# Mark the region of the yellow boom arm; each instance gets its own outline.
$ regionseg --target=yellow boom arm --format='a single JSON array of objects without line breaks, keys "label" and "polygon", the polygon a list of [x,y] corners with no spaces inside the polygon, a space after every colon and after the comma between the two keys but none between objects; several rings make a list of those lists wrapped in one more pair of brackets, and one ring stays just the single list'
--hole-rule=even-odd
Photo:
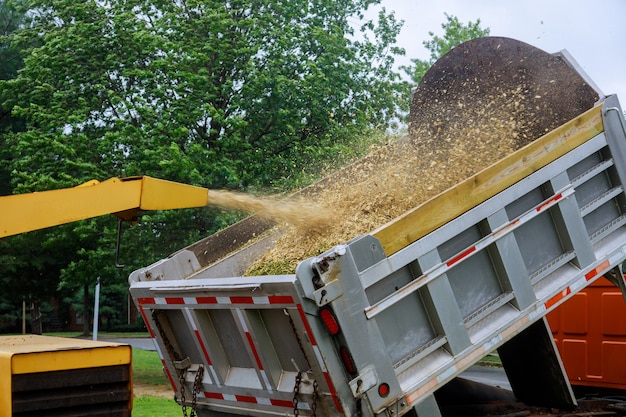
[{"label": "yellow boom arm", "polygon": [[108,214],[114,214],[125,220],[133,220],[137,210],[163,210],[206,206],[208,201],[208,189],[144,176],[124,178],[112,178],[102,182],[93,180],[73,188],[4,196],[0,197],[0,238],[26,232]]}]

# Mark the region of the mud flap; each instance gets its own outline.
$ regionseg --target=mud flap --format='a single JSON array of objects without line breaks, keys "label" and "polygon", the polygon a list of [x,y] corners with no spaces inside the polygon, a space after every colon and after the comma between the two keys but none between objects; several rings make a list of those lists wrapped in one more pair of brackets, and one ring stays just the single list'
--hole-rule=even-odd
[{"label": "mud flap", "polygon": [[528,405],[568,410],[576,407],[577,403],[545,316],[498,349],[500,357],[513,391],[518,400]]}]

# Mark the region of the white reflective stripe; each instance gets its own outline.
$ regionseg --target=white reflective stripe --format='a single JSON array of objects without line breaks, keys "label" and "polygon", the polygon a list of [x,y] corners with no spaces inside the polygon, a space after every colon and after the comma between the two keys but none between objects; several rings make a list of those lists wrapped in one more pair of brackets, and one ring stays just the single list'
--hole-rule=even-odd
[{"label": "white reflective stripe", "polygon": [[270,399],[268,398],[256,397],[256,398],[258,404],[271,406],[272,404]]},{"label": "white reflective stripe", "polygon": [[266,387],[267,387],[267,391],[271,394],[273,394],[273,392],[272,387],[264,369],[261,369],[260,371],[261,375]]},{"label": "white reflective stripe", "polygon": [[443,372],[437,376],[437,382],[440,383],[444,382],[446,380],[451,377],[455,375],[457,371],[457,367],[458,366],[454,365]]},{"label": "white reflective stripe", "polygon": [[218,305],[219,304],[231,304],[230,299],[230,297],[216,297]]},{"label": "white reflective stripe", "polygon": [[499,345],[502,341],[502,337],[499,333],[491,339],[485,343],[483,345],[484,349],[486,352],[490,352],[495,346]]},{"label": "white reflective stripe", "polygon": [[244,332],[248,333],[249,332],[246,321],[245,320],[242,313],[241,309],[238,308],[234,310],[236,311],[236,312],[240,322],[244,331]]},{"label": "white reflective stripe", "polygon": [[534,310],[530,312],[528,316],[531,322],[536,320],[536,319],[544,316],[546,311],[546,309],[545,304],[540,304],[539,306],[538,304]]},{"label": "white reflective stripe", "polygon": [[162,357],[163,359],[163,355],[159,345],[154,338],[153,340],[152,338],[156,351],[161,359]]},{"label": "white reflective stripe", "polygon": [[319,347],[317,345],[313,345],[312,347],[316,357],[318,364],[322,367],[322,371],[324,372],[328,372],[325,362],[322,357]]},{"label": "white reflective stripe", "polygon": [[617,264],[619,264],[622,260],[626,252],[624,252],[624,248],[621,249],[623,250],[618,251],[612,255],[609,259],[610,266],[614,266]]},{"label": "white reflective stripe", "polygon": [[208,367],[211,374],[212,380],[217,387],[220,388],[222,387],[220,381],[219,381],[217,373],[214,367],[212,365]]},{"label": "white reflective stripe", "polygon": [[235,396],[231,394],[222,394],[224,400],[229,401],[238,402]]},{"label": "white reflective stripe", "polygon": [[198,330],[197,326],[193,317],[190,312],[190,309],[188,308],[184,308],[181,310],[183,310],[187,319],[193,330]]},{"label": "white reflective stripe", "polygon": [[253,303],[256,304],[264,305],[268,305],[270,304],[269,297],[265,296],[261,297],[253,297]]},{"label": "white reflective stripe", "polygon": [[571,293],[573,293],[577,292],[582,289],[586,286],[588,285],[588,283],[587,279],[583,276],[582,276],[571,284],[569,287]]}]

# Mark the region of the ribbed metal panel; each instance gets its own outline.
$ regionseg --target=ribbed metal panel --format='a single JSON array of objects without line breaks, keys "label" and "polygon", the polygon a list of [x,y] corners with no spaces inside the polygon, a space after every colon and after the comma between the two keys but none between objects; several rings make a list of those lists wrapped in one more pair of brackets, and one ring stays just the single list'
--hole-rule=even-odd
[{"label": "ribbed metal panel", "polygon": [[84,416],[131,416],[130,405],[132,393],[130,387],[130,369],[128,364],[124,365],[100,367],[86,369],[77,369],[48,372],[13,375],[12,380],[13,399],[12,404],[14,417],[35,415],[42,416],[69,416],[73,417]]}]

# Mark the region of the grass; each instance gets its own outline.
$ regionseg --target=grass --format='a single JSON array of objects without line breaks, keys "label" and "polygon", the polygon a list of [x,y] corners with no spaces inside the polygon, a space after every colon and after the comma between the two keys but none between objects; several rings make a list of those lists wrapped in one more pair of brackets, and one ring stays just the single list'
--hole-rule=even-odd
[{"label": "grass", "polygon": [[496,353],[490,353],[481,360],[478,364],[483,366],[498,367],[502,367],[502,364],[499,355]]},{"label": "grass", "polygon": [[156,416],[165,417],[179,417],[182,415],[180,406],[176,402],[171,399],[146,396],[134,398],[132,415],[135,417],[152,417]]},{"label": "grass", "polygon": [[138,349],[132,349],[132,360],[133,382],[154,386],[170,386],[164,375],[162,369],[162,363],[157,353],[153,351],[149,351]]},{"label": "grass", "polygon": [[[132,349],[132,364],[133,380],[135,384],[139,384],[170,389],[169,383],[163,373],[161,360],[156,352],[137,349]],[[171,398],[164,398],[147,395],[136,397],[133,402],[133,417],[150,417],[154,416],[173,417],[179,417],[181,414],[181,407]]]}]

